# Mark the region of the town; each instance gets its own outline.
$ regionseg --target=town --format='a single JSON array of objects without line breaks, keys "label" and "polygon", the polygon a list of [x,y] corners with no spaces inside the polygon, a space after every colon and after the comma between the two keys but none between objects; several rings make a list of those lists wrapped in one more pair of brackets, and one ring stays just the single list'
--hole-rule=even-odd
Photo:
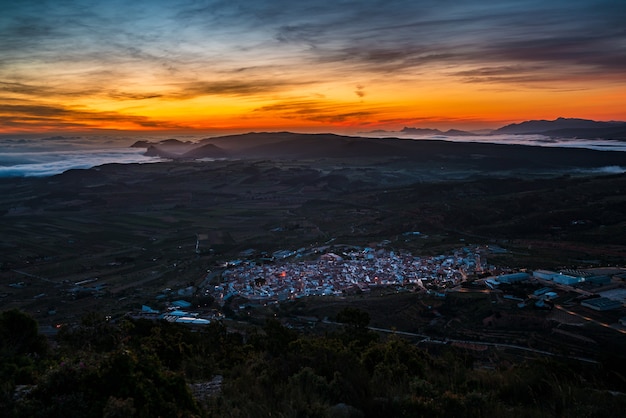
[{"label": "town", "polygon": [[[398,252],[382,248],[345,246],[339,254],[332,252],[325,252],[316,259],[305,261],[296,261],[300,254],[296,253],[293,261],[268,264],[258,264],[253,261],[246,262],[236,261],[234,266],[222,272],[223,284],[214,288],[213,295],[219,302],[235,294],[239,295],[251,300],[275,300],[282,301],[307,296],[338,296],[358,292],[366,292],[375,286],[392,286],[399,289],[418,288],[440,290],[457,285],[470,274],[483,270],[478,251],[468,248],[456,251],[452,254],[432,257],[416,257],[407,252]],[[312,252],[320,252],[319,248]]]},{"label": "town", "polygon": [[[552,310],[555,306],[571,316],[582,318],[626,333],[626,318],[624,313],[626,269],[620,268],[551,271],[545,270],[523,271],[495,266],[487,262],[489,255],[508,251],[496,245],[466,246],[446,254],[433,256],[415,256],[406,251],[387,248],[387,241],[370,246],[336,245],[294,250],[280,250],[270,254],[259,254],[253,249],[242,251],[239,258],[222,262],[218,270],[208,272],[201,285],[177,290],[167,289],[156,297],[161,300],[169,298],[168,308],[162,312],[144,304],[140,312],[132,312],[131,316],[197,325],[205,325],[225,317],[223,308],[235,299],[240,301],[231,308],[235,312],[284,303],[310,296],[344,298],[356,295],[368,295],[373,289],[389,292],[408,292],[443,299],[452,294],[472,292],[492,295],[494,304],[507,304],[518,310],[529,309]],[[184,296],[210,297],[219,308],[205,309],[179,297]],[[600,315],[603,311],[615,311],[610,320]],[[593,320],[584,312],[590,310],[598,312]]]}]

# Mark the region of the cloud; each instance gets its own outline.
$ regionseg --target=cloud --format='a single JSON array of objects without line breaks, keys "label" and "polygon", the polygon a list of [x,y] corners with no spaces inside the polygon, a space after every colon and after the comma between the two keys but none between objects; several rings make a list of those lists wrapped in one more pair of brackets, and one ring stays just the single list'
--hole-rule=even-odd
[{"label": "cloud", "polygon": [[483,67],[451,73],[451,75],[460,78],[463,82],[470,83],[515,84],[524,85],[528,88],[532,88],[536,84],[542,84],[541,88],[546,88],[546,84],[553,89],[558,89],[557,85],[563,80],[563,74],[554,72],[548,65],[512,65],[510,66],[505,66]]},{"label": "cloud", "polygon": [[476,68],[476,69],[461,71],[453,74],[457,76],[473,78],[474,77],[497,77],[514,75],[522,73],[531,73],[538,70],[545,71],[545,68],[536,66],[524,66],[516,65],[514,66],[506,66],[484,67]]},{"label": "cloud", "polygon": [[360,85],[357,85],[355,93],[358,97],[363,98],[366,94],[364,90],[364,86]]},{"label": "cloud", "polygon": [[[446,130],[453,127],[464,130],[481,129],[490,126],[494,128],[499,124],[492,119],[477,117],[465,116],[461,117],[457,117],[442,115],[426,115],[424,116],[418,116],[398,118],[382,118],[372,121],[371,126],[381,128],[390,128],[395,130],[399,127],[412,127],[435,128],[442,130]],[[499,125],[507,124],[507,120]]]},{"label": "cloud", "polygon": [[[398,2],[390,1],[388,8],[373,9],[375,2],[366,2],[355,8],[354,14],[342,13],[331,23],[307,23],[284,25],[277,30],[277,40],[288,43],[302,43],[310,46],[309,52],[323,63],[342,63],[364,71],[388,73],[437,66],[449,67],[455,65],[485,67],[504,65],[512,69],[525,67],[523,73],[510,73],[511,78],[491,76],[490,82],[518,82],[521,76],[527,82],[550,82],[540,70],[548,66],[552,73],[559,72],[561,79],[568,74],[581,78],[590,79],[597,75],[615,77],[622,73],[626,62],[626,32],[620,22],[626,19],[626,3],[616,1],[592,2],[493,2],[433,3],[405,4],[406,8],[394,7]],[[534,78],[533,64],[539,71]],[[356,19],[357,13],[366,18]],[[366,15],[369,9],[373,16]]]},{"label": "cloud", "polygon": [[111,62],[124,66],[142,63],[155,65],[166,71],[185,71],[191,65],[195,71],[203,66],[241,68],[241,63],[262,56],[280,56],[297,59],[299,63],[331,62],[357,65],[362,69],[374,72],[408,69],[434,63],[464,63],[487,64],[505,60],[517,63],[541,61],[574,65],[598,65],[598,70],[623,68],[625,54],[623,22],[626,17],[626,3],[617,0],[568,2],[510,1],[471,1],[467,2],[387,0],[297,2],[282,0],[268,1],[193,1],[174,4],[162,1],[148,2],[140,0],[131,3],[118,1],[96,6],[80,1],[70,1],[49,6],[45,13],[35,7],[15,6],[9,9],[5,29],[0,28],[0,51],[8,62],[26,57],[45,60],[50,52],[58,58],[98,63]]},{"label": "cloud", "polygon": [[44,86],[14,82],[6,82],[0,81],[0,91],[7,93],[11,93],[21,95],[31,96],[51,94],[49,93],[53,90],[51,88]]},{"label": "cloud", "polygon": [[621,39],[610,36],[576,36],[545,39],[534,39],[518,40],[498,43],[485,51],[492,57],[518,62],[540,62],[565,66],[564,70],[568,70],[578,68],[586,70],[590,73],[617,73],[622,74],[626,64],[626,48],[620,45],[626,38],[622,33]]},{"label": "cloud", "polygon": [[185,129],[187,127],[169,122],[153,120],[144,116],[127,115],[111,111],[103,112],[81,109],[73,107],[54,106],[45,104],[0,104],[0,126],[24,129],[41,128],[45,129],[86,128],[100,128],[104,122],[108,124],[127,124],[132,127],[139,128]]},{"label": "cloud", "polygon": [[317,100],[287,100],[276,103],[255,109],[255,112],[262,112],[276,114],[285,119],[296,119],[327,123],[359,123],[376,115],[377,109],[356,109],[354,105],[350,103],[335,103]]},{"label": "cloud", "polygon": [[200,96],[213,95],[240,96],[245,96],[264,95],[293,88],[295,86],[301,86],[309,83],[306,82],[294,82],[278,79],[251,79],[247,80],[200,81],[189,82],[172,86],[176,89],[166,96],[177,99],[187,99]]},{"label": "cloud", "polygon": [[[0,18],[0,92],[14,104],[30,106],[43,100],[66,104],[55,109],[36,107],[18,109],[21,120],[13,113],[0,115],[11,126],[34,125],[39,121],[59,126],[92,126],[110,116],[112,123],[121,122],[147,127],[159,127],[161,122],[138,116],[127,116],[114,112],[95,112],[69,104],[81,102],[187,100],[203,96],[224,96],[253,99],[308,95],[319,85],[344,84],[346,79],[366,80],[369,101],[372,97],[373,81],[383,77],[390,82],[403,77],[417,85],[427,79],[497,84],[504,88],[521,84],[527,87],[558,89],[586,88],[599,80],[623,85],[623,71],[626,66],[626,3],[622,0],[520,0],[474,0],[460,2],[451,0],[323,0],[297,3],[292,0],[195,0],[181,1],[149,0],[95,2],[88,0],[66,0],[57,2],[7,2]],[[334,110],[314,104],[307,115],[333,121]],[[357,119],[363,110],[351,108],[337,111],[341,121]],[[363,100],[365,88],[355,88],[354,95]]]},{"label": "cloud", "polygon": [[116,148],[114,149],[86,149],[70,151],[43,151],[15,153],[0,153],[0,177],[16,177],[49,176],[61,173],[70,169],[85,169],[104,164],[113,163],[145,163],[162,161],[158,158],[143,156],[145,150],[128,148]]},{"label": "cloud", "polygon": [[112,91],[108,93],[109,98],[110,97],[117,100],[147,100],[152,99],[159,98],[163,97],[163,94],[153,93],[136,93],[128,92]]}]

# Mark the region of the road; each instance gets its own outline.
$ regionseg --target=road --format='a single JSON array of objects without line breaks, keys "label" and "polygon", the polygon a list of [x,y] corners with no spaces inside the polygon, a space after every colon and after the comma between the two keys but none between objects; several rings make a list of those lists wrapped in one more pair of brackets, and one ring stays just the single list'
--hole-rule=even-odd
[{"label": "road", "polygon": [[37,275],[22,271],[13,269],[12,272],[19,274],[29,277],[34,278],[50,283],[57,283],[54,281]]},{"label": "road", "polygon": [[[498,348],[503,348],[524,351],[547,356],[567,358],[589,363],[598,364],[596,360],[581,357],[564,355],[517,345],[500,343],[495,343],[480,341],[453,339],[446,338],[442,340],[438,339],[434,339],[427,335],[395,330],[376,327],[368,327],[368,329],[372,331],[400,335],[422,339],[418,344],[422,342],[436,344],[446,344],[455,343],[473,345],[480,345]],[[321,323],[342,326],[346,324],[324,320]]]},{"label": "road", "polygon": [[622,329],[617,326],[612,326],[612,325],[601,322],[594,319],[575,312],[563,307],[563,306],[555,304],[553,308],[560,310],[569,314],[575,316],[584,320],[606,328],[608,328],[623,334],[626,334],[626,330]]}]

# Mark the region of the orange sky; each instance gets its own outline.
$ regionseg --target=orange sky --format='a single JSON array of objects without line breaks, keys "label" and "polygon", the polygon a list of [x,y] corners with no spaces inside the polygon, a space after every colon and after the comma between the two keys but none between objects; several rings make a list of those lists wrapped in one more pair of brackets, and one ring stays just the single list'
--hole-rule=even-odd
[{"label": "orange sky", "polygon": [[529,119],[554,119],[561,116],[603,120],[626,120],[626,4],[622,1],[539,2],[535,1],[425,2],[392,0],[381,3],[375,0],[302,2],[272,1],[201,1],[189,3],[162,1],[111,1],[104,4],[75,0],[44,5],[26,0],[6,7],[0,22],[0,133],[59,132],[85,132],[107,130],[216,133],[272,130],[353,133],[382,129],[392,131],[410,127],[473,129],[493,128]]}]

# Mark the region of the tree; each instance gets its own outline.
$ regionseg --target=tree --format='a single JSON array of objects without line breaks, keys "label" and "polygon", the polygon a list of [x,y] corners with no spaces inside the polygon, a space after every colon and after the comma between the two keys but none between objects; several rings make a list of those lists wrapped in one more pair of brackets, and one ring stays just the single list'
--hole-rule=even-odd
[{"label": "tree", "polygon": [[11,310],[0,313],[0,358],[11,357],[17,355],[25,355],[32,354],[43,355],[47,350],[47,343],[44,336],[39,335],[37,322],[30,316],[16,309]]},{"label": "tree", "polygon": [[338,313],[336,319],[337,321],[345,324],[357,329],[364,329],[368,326],[370,321],[370,317],[368,313],[359,309],[350,307],[346,307]]}]

